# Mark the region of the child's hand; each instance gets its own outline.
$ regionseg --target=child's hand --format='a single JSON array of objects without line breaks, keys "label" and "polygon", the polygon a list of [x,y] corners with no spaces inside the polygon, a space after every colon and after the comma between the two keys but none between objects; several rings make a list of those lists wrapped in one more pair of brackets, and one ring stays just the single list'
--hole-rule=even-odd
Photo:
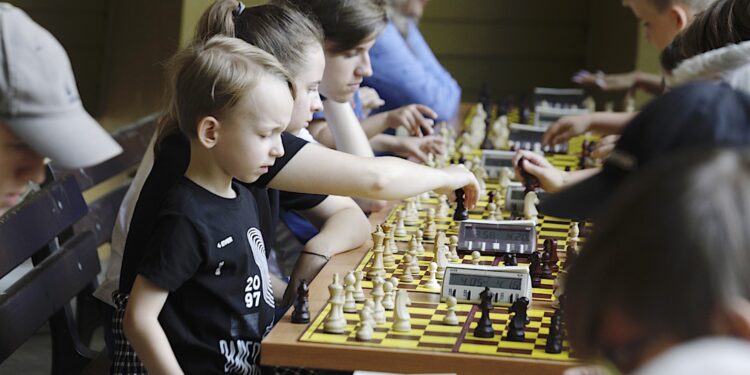
[{"label": "child's hand", "polygon": [[619,135],[610,135],[600,139],[595,145],[593,150],[591,156],[597,159],[602,159],[606,157],[611,153],[620,137]]},{"label": "child's hand", "polygon": [[442,171],[446,172],[449,176],[449,182],[447,186],[434,190],[438,194],[444,194],[450,197],[451,200],[455,200],[455,190],[462,188],[464,191],[464,206],[468,209],[472,209],[475,207],[479,197],[479,184],[474,174],[469,171],[463,164],[457,164],[443,168]]},{"label": "child's hand", "polygon": [[583,115],[565,116],[563,117],[550,126],[543,136],[542,144],[551,146],[568,141],[571,138],[583,134],[589,130],[592,122],[590,114],[581,114]]},{"label": "child's hand", "polygon": [[366,117],[372,110],[373,110],[378,108],[385,104],[375,89],[368,87],[359,87],[359,94],[362,105],[362,110]]},{"label": "child's hand", "polygon": [[402,126],[406,128],[411,136],[431,135],[433,131],[434,120],[438,115],[429,107],[419,104],[410,104],[393,110],[388,112],[386,123],[389,128],[397,128]]},{"label": "child's hand", "polygon": [[518,167],[518,162],[522,157],[526,159],[523,164],[525,171],[537,178],[541,184],[541,188],[548,192],[554,192],[558,191],[563,187],[565,180],[565,172],[559,170],[553,166],[549,162],[545,157],[531,151],[519,150],[513,158],[513,163],[515,170],[517,176],[521,176],[521,172]]},{"label": "child's hand", "polygon": [[637,74],[634,72],[619,74],[606,74],[601,71],[594,73],[584,70],[578,72],[572,77],[572,81],[584,87],[597,87],[604,91],[608,91],[627,90],[633,87],[637,82]]},{"label": "child's hand", "polygon": [[394,146],[390,151],[397,155],[408,158],[415,159],[421,163],[426,163],[428,159],[427,153],[442,154],[443,139],[439,136],[435,135],[434,136],[422,137],[398,137],[396,144]]}]

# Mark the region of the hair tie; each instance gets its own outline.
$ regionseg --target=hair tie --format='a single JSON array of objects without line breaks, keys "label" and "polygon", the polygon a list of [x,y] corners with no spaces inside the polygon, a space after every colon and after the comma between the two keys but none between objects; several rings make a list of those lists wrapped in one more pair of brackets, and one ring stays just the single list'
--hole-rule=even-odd
[{"label": "hair tie", "polygon": [[233,12],[233,14],[235,17],[239,17],[245,9],[245,5],[240,1],[237,6]]}]

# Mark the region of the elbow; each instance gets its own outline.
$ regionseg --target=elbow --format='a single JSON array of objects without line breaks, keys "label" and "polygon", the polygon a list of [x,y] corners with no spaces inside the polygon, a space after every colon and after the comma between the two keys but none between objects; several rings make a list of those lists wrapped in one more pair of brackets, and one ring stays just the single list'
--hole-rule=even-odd
[{"label": "elbow", "polygon": [[[394,172],[392,171],[384,165],[379,163],[372,163],[367,169],[366,176],[365,197],[372,199],[391,199],[389,192],[394,182]],[[378,161],[384,161],[391,157],[381,157],[373,160],[381,159]]]}]

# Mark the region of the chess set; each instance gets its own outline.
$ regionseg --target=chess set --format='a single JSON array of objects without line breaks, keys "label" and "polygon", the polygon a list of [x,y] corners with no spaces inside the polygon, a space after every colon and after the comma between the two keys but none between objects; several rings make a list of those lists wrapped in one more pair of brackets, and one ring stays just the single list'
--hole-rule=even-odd
[{"label": "chess set", "polygon": [[[567,260],[572,258],[585,238],[586,224],[542,216],[535,217],[537,238],[537,245],[531,255],[512,256],[474,252],[456,252],[458,224],[448,213],[445,196],[424,195],[406,200],[394,208],[384,223],[373,235],[373,248],[366,253],[356,268],[345,275],[343,286],[337,274],[329,288],[331,299],[319,314],[315,316],[299,340],[303,342],[475,354],[570,362],[577,360],[564,339],[558,288],[560,277],[564,277]],[[485,266],[506,266],[510,263],[528,269],[533,286],[530,293],[531,303],[525,298],[516,299],[511,305],[492,306],[492,295],[487,287],[478,304],[457,303],[455,297],[440,298],[442,277],[445,267],[454,264]],[[497,208],[505,206],[504,181],[479,175],[482,179],[482,190],[486,192],[468,216],[469,220],[514,220],[519,214]],[[581,168],[579,153],[586,150],[588,138],[578,136],[569,143],[568,154],[547,153],[546,157],[557,168],[571,170]],[[470,150],[458,151],[464,158],[476,163],[482,151],[475,147]],[[470,112],[464,127],[469,130],[481,110],[479,105]],[[410,301],[407,292],[433,294],[428,300]],[[517,112],[510,112],[509,117],[519,116]]]}]

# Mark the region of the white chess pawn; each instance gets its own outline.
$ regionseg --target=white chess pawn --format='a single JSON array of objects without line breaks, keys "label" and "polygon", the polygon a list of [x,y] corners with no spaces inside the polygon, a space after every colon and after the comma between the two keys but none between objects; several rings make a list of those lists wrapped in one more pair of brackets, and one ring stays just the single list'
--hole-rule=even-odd
[{"label": "white chess pawn", "polygon": [[411,282],[414,280],[412,275],[411,268],[412,258],[410,254],[405,254],[401,261],[402,271],[402,275],[400,279],[400,281],[407,282]]},{"label": "white chess pawn", "polygon": [[343,307],[343,311],[349,313],[354,313],[357,311],[356,306],[356,302],[354,297],[356,278],[353,271],[349,271],[344,279],[345,287],[345,302]]},{"label": "white chess pawn", "polygon": [[450,237],[449,248],[451,261],[454,262],[459,262],[461,261],[461,257],[457,254],[458,237],[454,235]]},{"label": "white chess pawn", "polygon": [[493,202],[489,202],[486,209],[487,214],[487,218],[486,220],[494,221],[498,220],[496,216],[497,205]]},{"label": "white chess pawn", "polygon": [[426,288],[431,289],[440,289],[441,287],[437,280],[437,272],[438,266],[436,262],[431,262],[429,266],[430,276],[430,277],[428,281],[425,285]]},{"label": "white chess pawn", "polygon": [[419,254],[420,255],[425,253],[425,249],[423,243],[424,235],[422,230],[418,229],[416,232],[416,239],[417,245],[416,250],[418,255]]},{"label": "white chess pawn", "polygon": [[356,302],[362,302],[365,300],[365,296],[362,287],[361,283],[364,277],[364,272],[360,270],[356,270],[358,271],[354,271],[355,281],[355,286],[354,284],[355,289],[353,295]]},{"label": "white chess pawn", "polygon": [[434,208],[429,208],[427,212],[426,220],[425,225],[425,229],[423,234],[423,238],[428,240],[432,240],[436,237],[437,231],[435,221],[435,212]]},{"label": "white chess pawn", "polygon": [[458,318],[455,311],[457,306],[457,302],[456,298],[452,296],[448,296],[446,300],[447,312],[442,321],[443,324],[451,326],[457,326],[459,323]]},{"label": "white chess pawn", "polygon": [[395,302],[395,307],[393,317],[393,321],[392,330],[396,332],[409,332],[411,329],[410,314],[407,306],[411,304],[411,301],[406,290],[400,288],[396,295]]},{"label": "white chess pawn", "polygon": [[436,257],[435,258],[435,262],[437,265],[437,273],[436,278],[442,280],[444,275],[445,270],[447,265],[447,257],[446,253],[448,252],[448,248],[445,244],[441,243],[440,245],[436,244],[437,250],[435,253]]},{"label": "white chess pawn", "polygon": [[373,289],[371,293],[373,300],[374,304],[373,313],[373,317],[375,321],[378,325],[386,323],[385,313],[385,309],[382,303],[385,293],[383,287],[384,282],[382,278],[378,277],[373,280]]},{"label": "white chess pawn", "polygon": [[389,311],[394,309],[394,287],[390,280],[386,280],[383,285],[384,297],[382,303],[384,309]]},{"label": "white chess pawn", "polygon": [[472,251],[471,256],[471,261],[473,265],[478,265],[480,264],[481,254],[478,252],[480,251]]},{"label": "white chess pawn", "polygon": [[397,212],[397,223],[395,231],[395,235],[401,237],[406,236],[407,233],[404,224],[405,213],[404,210],[401,210]]},{"label": "white chess pawn", "polygon": [[538,222],[538,211],[536,206],[540,203],[536,193],[532,191],[525,194],[524,201],[524,215],[525,219],[529,220],[533,220],[534,222]]},{"label": "white chess pawn", "polygon": [[569,232],[570,234],[570,238],[573,239],[578,240],[579,238],[580,233],[579,226],[578,222],[571,222],[571,227]]},{"label": "white chess pawn", "polygon": [[399,283],[399,279],[394,276],[392,276],[389,281],[390,281],[393,287],[394,293],[398,290]]}]

